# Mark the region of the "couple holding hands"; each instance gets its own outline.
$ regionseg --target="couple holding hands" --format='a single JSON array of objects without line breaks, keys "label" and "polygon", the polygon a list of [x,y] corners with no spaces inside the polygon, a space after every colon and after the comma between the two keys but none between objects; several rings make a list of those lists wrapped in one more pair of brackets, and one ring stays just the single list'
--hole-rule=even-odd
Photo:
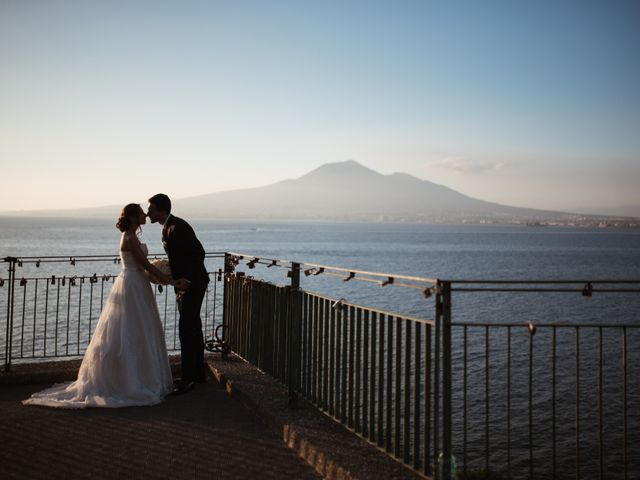
[{"label": "couple holding hands", "polygon": [[[139,406],[159,404],[166,395],[187,393],[196,383],[205,381],[204,344],[200,311],[209,280],[204,263],[205,251],[190,225],[186,221],[171,214],[171,201],[167,195],[159,193],[150,198],[146,214],[139,204],[128,204],[123,209],[115,226],[121,231],[120,250],[122,270],[115,280],[79,369],[78,376],[74,382],[58,384],[32,395],[24,404],[66,408]],[[158,307],[149,281],[149,274],[160,282],[174,286],[180,315],[179,324],[182,378],[173,383]],[[138,233],[148,217],[151,222],[162,224],[162,242],[172,271],[169,276],[149,262],[147,246],[139,241]]]}]

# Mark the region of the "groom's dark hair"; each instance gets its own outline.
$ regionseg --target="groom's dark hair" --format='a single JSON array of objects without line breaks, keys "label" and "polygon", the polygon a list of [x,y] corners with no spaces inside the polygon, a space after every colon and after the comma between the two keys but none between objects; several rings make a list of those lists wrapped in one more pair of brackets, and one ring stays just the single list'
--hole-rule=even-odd
[{"label": "groom's dark hair", "polygon": [[164,211],[169,214],[171,211],[171,207],[172,207],[170,198],[166,194],[160,193],[149,198],[148,202],[155,205],[157,209]]}]

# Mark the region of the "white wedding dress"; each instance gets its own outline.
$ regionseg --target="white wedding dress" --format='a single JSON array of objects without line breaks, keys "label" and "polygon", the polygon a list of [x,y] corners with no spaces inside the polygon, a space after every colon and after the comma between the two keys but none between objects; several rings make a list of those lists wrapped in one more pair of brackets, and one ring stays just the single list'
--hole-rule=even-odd
[{"label": "white wedding dress", "polygon": [[[153,405],[161,402],[172,390],[172,379],[163,331],[157,306],[150,283],[144,271],[136,263],[131,252],[121,250],[122,271],[115,280],[83,359],[76,381],[57,385],[34,394],[22,403],[28,405],[39,405],[64,408],[105,407],[119,407]],[[144,253],[148,254],[146,245],[141,244]]]}]

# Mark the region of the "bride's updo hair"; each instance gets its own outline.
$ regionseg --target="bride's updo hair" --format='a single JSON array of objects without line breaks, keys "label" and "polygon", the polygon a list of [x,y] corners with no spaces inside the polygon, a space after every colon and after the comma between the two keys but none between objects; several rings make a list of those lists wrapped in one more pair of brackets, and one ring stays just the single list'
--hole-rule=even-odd
[{"label": "bride's updo hair", "polygon": [[131,217],[137,218],[139,213],[142,209],[139,204],[132,203],[126,205],[122,210],[116,224],[116,228],[120,231],[123,232],[128,231],[131,226]]}]

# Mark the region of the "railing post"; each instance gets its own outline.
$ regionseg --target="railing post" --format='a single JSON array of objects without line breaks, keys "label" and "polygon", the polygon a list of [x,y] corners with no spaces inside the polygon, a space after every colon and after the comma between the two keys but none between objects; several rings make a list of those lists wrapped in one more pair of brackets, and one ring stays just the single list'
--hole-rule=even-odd
[{"label": "railing post", "polygon": [[[222,313],[223,337],[225,341],[229,343],[229,350],[231,350],[230,340],[231,340],[233,336],[231,330],[236,326],[232,326],[229,317],[232,306],[231,305],[229,281],[226,275],[233,272],[235,268],[232,257],[229,253],[225,252],[224,257],[223,280],[223,303],[222,307],[223,311]],[[214,317],[214,333],[215,331],[215,315]]]},{"label": "railing post", "polygon": [[[227,330],[229,328],[228,313],[229,308],[228,305],[228,297],[227,274],[229,270],[230,256],[226,251],[224,255],[223,288],[222,324],[226,326]],[[215,317],[214,322],[215,324]]]},{"label": "railing post", "polygon": [[440,395],[441,385],[440,381],[441,373],[441,349],[442,327],[442,307],[443,303],[440,283],[439,282],[436,289],[435,314],[435,328],[434,349],[434,367],[433,390],[433,463],[435,470],[435,477],[439,468],[437,463],[440,450]]},{"label": "railing post", "polygon": [[9,264],[8,292],[7,299],[6,335],[5,340],[5,372],[10,372],[11,366],[12,345],[13,327],[13,318],[14,310],[13,305],[14,301],[15,281],[15,271],[17,260],[15,257],[7,257],[3,260]]},{"label": "railing post", "polygon": [[451,282],[445,281],[439,282],[441,323],[442,360],[442,454],[438,468],[438,478],[448,480],[452,478],[456,478],[456,473],[455,460],[452,453],[452,414],[451,395],[452,379],[451,324]]},{"label": "railing post", "polygon": [[289,276],[291,280],[290,289],[290,299],[288,321],[287,350],[288,348],[288,376],[289,398],[288,404],[289,408],[295,408],[297,405],[297,392],[299,388],[301,361],[301,356],[299,351],[301,338],[300,332],[302,317],[302,293],[300,290],[300,263],[292,262]]}]

